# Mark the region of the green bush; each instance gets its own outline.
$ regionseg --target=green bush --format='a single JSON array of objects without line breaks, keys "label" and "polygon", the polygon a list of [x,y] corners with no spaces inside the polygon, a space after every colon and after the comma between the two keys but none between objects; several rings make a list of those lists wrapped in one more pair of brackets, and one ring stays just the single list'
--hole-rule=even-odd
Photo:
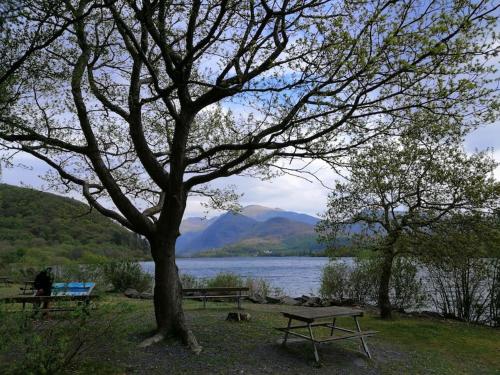
[{"label": "green bush", "polygon": [[199,279],[194,276],[187,274],[181,274],[180,277],[181,283],[183,288],[198,288],[203,286],[203,282]]},{"label": "green bush", "polygon": [[244,279],[240,276],[233,273],[229,273],[221,272],[213,278],[206,280],[206,287],[240,287],[244,286]]},{"label": "green bush", "polygon": [[245,281],[245,286],[249,288],[249,295],[259,295],[263,297],[271,296],[276,297],[280,297],[284,294],[282,289],[277,287],[273,287],[270,283],[265,280],[261,278],[256,278],[256,279],[248,277]]},{"label": "green bush", "polygon": [[424,292],[424,287],[422,279],[418,275],[418,264],[416,260],[409,258],[398,257],[394,261],[392,269],[391,286],[391,304],[396,308],[403,310],[411,308],[418,308],[424,305],[427,298]]},{"label": "green bush", "polygon": [[[367,258],[357,258],[353,266],[337,262],[330,262],[323,270],[321,282],[320,294],[323,298],[334,299],[339,301],[350,300],[359,303],[376,303],[378,295],[378,291],[380,280],[380,268],[381,264],[379,259],[375,257],[369,257]],[[418,277],[418,269],[416,261],[408,258],[396,258],[393,264],[391,281],[390,282],[390,295],[393,308],[401,309],[416,308],[421,306],[425,300],[423,282]]]},{"label": "green bush", "polygon": [[68,264],[67,265],[56,267],[53,270],[56,282],[94,282],[96,285],[93,291],[105,291],[109,289],[109,284],[107,279],[104,274],[104,264],[88,264],[84,265]]},{"label": "green bush", "polygon": [[350,298],[357,302],[365,304],[377,302],[378,292],[378,288],[380,277],[380,262],[377,258],[369,257],[356,258],[355,263],[350,275]]},{"label": "green bush", "polygon": [[141,267],[137,262],[127,261],[120,261],[122,262],[108,263],[103,266],[104,277],[113,287],[115,291],[122,292],[129,288],[134,289],[140,292],[151,292],[153,278],[147,273],[143,271]]},{"label": "green bush", "polygon": [[2,307],[0,304],[0,373],[15,375],[47,375],[67,373],[73,373],[75,369],[81,367],[84,353],[98,351],[103,342],[103,338],[115,340],[124,339],[122,312],[127,309],[121,306],[105,307],[94,313],[92,318],[88,317],[81,309],[71,313],[71,317],[54,317],[50,320],[44,321],[33,319],[31,313],[21,314],[9,314],[2,311]]},{"label": "green bush", "polygon": [[342,301],[347,298],[350,298],[351,292],[350,278],[351,272],[349,266],[343,263],[335,262],[331,262],[324,267],[321,280],[320,295],[324,298],[334,299]]}]

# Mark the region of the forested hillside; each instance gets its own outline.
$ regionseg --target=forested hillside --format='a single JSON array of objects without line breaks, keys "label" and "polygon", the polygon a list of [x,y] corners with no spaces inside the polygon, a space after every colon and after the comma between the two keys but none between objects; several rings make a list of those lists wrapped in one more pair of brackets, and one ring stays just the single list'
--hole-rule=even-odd
[{"label": "forested hillside", "polygon": [[59,264],[74,261],[81,263],[89,263],[124,258],[144,259],[149,257],[148,245],[145,241],[97,212],[90,211],[88,206],[76,200],[34,190],[26,188],[0,184],[0,263],[47,264]]}]

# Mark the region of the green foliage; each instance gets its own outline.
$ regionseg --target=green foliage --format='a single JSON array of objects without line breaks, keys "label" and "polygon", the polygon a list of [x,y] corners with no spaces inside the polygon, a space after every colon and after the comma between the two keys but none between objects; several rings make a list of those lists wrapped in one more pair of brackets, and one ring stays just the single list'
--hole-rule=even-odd
[{"label": "green foliage", "polygon": [[259,295],[264,297],[269,296],[279,296],[283,295],[282,289],[273,286],[268,282],[261,278],[252,278],[250,277],[244,278],[238,275],[231,273],[221,272],[212,278],[204,279],[197,278],[194,276],[186,274],[182,274],[180,277],[183,288],[219,287],[241,287],[245,286],[249,288],[249,295]]},{"label": "green foliage", "polygon": [[391,287],[392,291],[391,302],[394,307],[404,310],[412,308],[417,308],[423,306],[427,299],[425,292],[425,286],[422,279],[418,275],[419,266],[416,260],[408,257],[397,257],[394,261],[392,266]]},{"label": "green foliage", "polygon": [[199,279],[194,276],[187,274],[181,274],[180,277],[182,287],[187,289],[190,288],[198,288],[203,286],[203,282]]},{"label": "green foliage", "polygon": [[[380,274],[381,262],[378,257],[371,257],[369,258],[357,258],[352,266],[342,262],[334,261],[330,262],[323,270],[321,282],[320,293],[323,298],[334,299],[338,301],[350,300],[359,303],[376,303],[378,295],[378,286],[380,282]],[[425,300],[424,286],[422,280],[418,276],[418,269],[417,264],[414,260],[407,258],[396,258],[393,264],[390,286],[390,291],[393,307],[403,310],[422,306]]]},{"label": "green foliage", "polygon": [[343,263],[337,262],[332,262],[324,267],[321,281],[320,294],[323,298],[331,298],[342,301],[347,298],[350,293],[350,279],[349,281],[350,273],[349,266]]},{"label": "green foliage", "polygon": [[153,278],[146,272],[144,272],[138,263],[131,261],[121,261],[119,262],[108,263],[103,265],[104,278],[112,285],[115,291],[122,292],[130,288],[135,289],[140,292],[151,292]]},{"label": "green foliage", "polygon": [[241,276],[231,273],[221,272],[213,278],[206,280],[206,287],[241,287],[245,284],[244,280]]},{"label": "green foliage", "polygon": [[500,259],[493,259],[490,289],[491,291],[489,310],[489,313],[491,324],[496,327],[500,327]]},{"label": "green foliage", "polygon": [[304,235],[292,236],[281,241],[271,240],[268,241],[260,238],[249,239],[233,244],[227,245],[222,248],[218,249],[203,251],[195,256],[208,257],[260,256],[324,256],[325,245],[317,243],[317,235],[312,235]]},{"label": "green foliage", "polygon": [[249,288],[249,295],[258,295],[264,297],[270,296],[275,297],[283,296],[284,294],[283,290],[277,287],[273,287],[270,283],[265,280],[261,278],[254,278],[248,277],[245,281],[245,286]]},{"label": "green foliage", "polygon": [[[121,314],[128,309],[119,306],[103,307],[97,317],[92,318],[85,314],[82,310],[78,310],[64,316],[59,316],[46,321],[35,320],[30,314],[10,314],[3,311],[3,306],[0,306],[0,373],[14,375],[54,375],[69,372],[77,366],[85,353],[99,350],[103,340],[116,339],[120,336]],[[20,360],[13,361],[5,359],[15,354]]]},{"label": "green foliage", "polygon": [[499,325],[500,287],[499,267],[500,261],[500,216],[498,212],[494,214],[481,213],[469,214],[462,213],[454,215],[433,226],[432,232],[419,237],[416,247],[421,253],[423,261],[428,270],[432,301],[436,309],[445,315],[472,322],[481,322],[495,325]]},{"label": "green foliage", "polygon": [[149,250],[146,242],[135,234],[130,232],[94,211],[90,211],[88,206],[75,200],[30,189],[0,184],[0,259],[0,263],[29,265],[64,264],[75,262],[83,264],[100,263],[113,259],[145,259],[149,257]]},{"label": "green foliage", "polygon": [[104,270],[105,264],[87,264],[83,265],[73,264],[69,264],[61,266],[54,268],[55,277],[57,282],[71,282],[75,281],[84,282],[92,282],[96,283],[93,293],[107,291],[109,288],[109,282],[105,275]]}]

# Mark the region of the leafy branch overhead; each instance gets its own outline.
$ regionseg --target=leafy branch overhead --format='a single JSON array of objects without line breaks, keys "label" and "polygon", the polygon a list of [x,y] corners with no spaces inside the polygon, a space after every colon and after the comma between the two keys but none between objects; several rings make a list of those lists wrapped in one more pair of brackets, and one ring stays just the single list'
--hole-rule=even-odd
[{"label": "leafy branch overhead", "polygon": [[[184,193],[221,177],[243,173],[266,175],[281,157],[323,157],[335,161],[335,156],[380,134],[398,129],[409,108],[417,108],[468,122],[488,120],[492,89],[485,84],[490,69],[483,58],[494,52],[491,36],[497,4],[486,2],[430,2],[424,7],[413,1],[360,3],[319,1],[272,3],[262,2],[196,1],[180,4],[164,2],[74,1],[65,0],[37,6],[28,2],[4,5],[2,31],[2,80],[9,84],[0,119],[4,149],[26,152],[50,164],[65,184],[81,190],[92,206],[142,234],[154,231],[154,224],[136,208],[157,207],[162,193],[181,183]],[[99,203],[102,197],[110,196],[117,210],[113,211]]]},{"label": "leafy branch overhead", "polygon": [[348,151],[386,135],[402,132],[416,110],[448,119],[456,127],[468,127],[495,119],[497,105],[492,58],[498,50],[494,33],[498,2],[389,0],[355,2],[348,0],[261,1],[195,0],[180,3],[161,0],[58,0],[40,3],[29,0],[9,1],[0,4],[0,147],[8,159],[21,152],[45,162],[55,173],[49,179],[53,185],[79,191],[95,209],[148,239],[155,264],[155,313],[159,333],[146,343],[153,343],[172,333],[197,352],[201,349],[185,322],[181,301],[182,290],[175,261],[175,245],[189,194],[208,194],[217,207],[235,195],[209,186],[215,179],[242,174],[268,178],[281,171],[290,173],[293,165],[284,167],[283,160],[321,158],[336,166]]}]

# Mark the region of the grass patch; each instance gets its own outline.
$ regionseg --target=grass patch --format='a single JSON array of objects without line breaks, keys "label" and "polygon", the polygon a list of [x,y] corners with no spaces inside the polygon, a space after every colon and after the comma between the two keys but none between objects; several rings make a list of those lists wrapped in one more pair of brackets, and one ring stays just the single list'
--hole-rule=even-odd
[{"label": "grass patch", "polygon": [[[368,339],[374,360],[367,360],[359,349],[359,340],[348,340],[322,345],[319,350],[323,365],[319,368],[313,367],[313,357],[310,343],[289,344],[285,349],[275,342],[283,335],[273,328],[286,326],[286,321],[279,312],[284,306],[244,304],[244,309],[253,316],[250,322],[229,322],[225,320],[227,313],[235,309],[234,303],[208,303],[208,308],[203,310],[201,301],[185,301],[186,315],[189,323],[204,349],[200,355],[193,355],[181,345],[171,340],[145,349],[138,349],[137,344],[150,335],[155,326],[152,301],[126,299],[116,293],[101,297],[98,310],[92,312],[90,319],[96,333],[114,316],[118,317],[106,335],[96,335],[97,342],[75,359],[64,371],[73,374],[236,374],[327,374],[338,373],[361,374],[497,374],[500,367],[500,355],[499,350],[500,330],[444,320],[398,316],[393,321],[383,321],[369,314],[360,320],[363,329],[380,331],[378,335]],[[13,349],[6,346],[0,348],[0,362],[8,365],[3,368],[14,368],[16,364],[26,360],[21,344]],[[0,289],[0,297],[17,292],[18,285]],[[339,318],[337,324],[347,327],[353,327],[353,319]],[[69,316],[54,314],[49,322],[57,322]],[[7,324],[10,319],[0,321],[0,329]],[[318,334],[329,334],[326,329]]]}]

